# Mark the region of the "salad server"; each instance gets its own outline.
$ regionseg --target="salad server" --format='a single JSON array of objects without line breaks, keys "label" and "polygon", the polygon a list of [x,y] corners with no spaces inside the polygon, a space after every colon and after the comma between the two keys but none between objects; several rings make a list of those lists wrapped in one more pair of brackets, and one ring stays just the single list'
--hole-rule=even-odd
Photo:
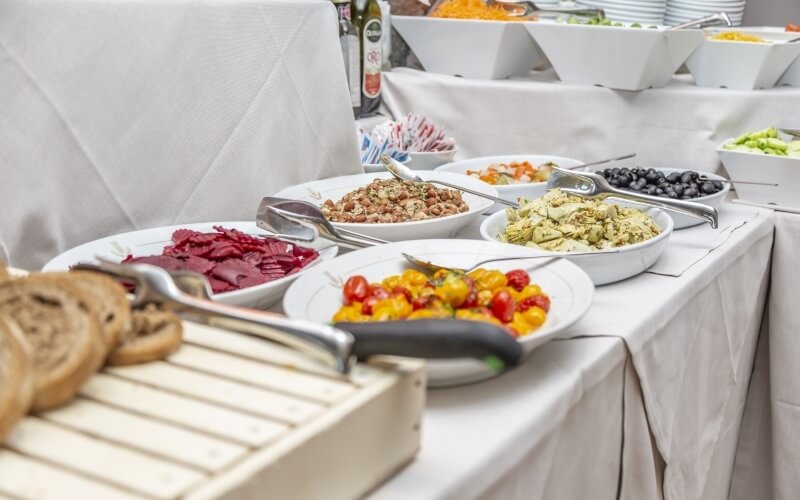
[{"label": "salad server", "polygon": [[263,197],[256,218],[257,227],[270,231],[280,233],[283,237],[300,241],[313,241],[320,236],[351,248],[360,248],[386,243],[386,241],[333,226],[324,216],[318,207],[310,203],[304,201],[270,197]]},{"label": "salad server", "polygon": [[416,183],[423,183],[425,182],[442,185],[456,190],[469,193],[473,195],[494,201],[515,208],[519,209],[519,204],[497,197],[469,189],[440,180],[424,180],[410,169],[401,163],[387,155],[381,155],[381,161],[384,166],[392,175],[398,179]]},{"label": "salad server", "polygon": [[678,213],[707,221],[715,230],[718,226],[718,213],[715,208],[695,202],[640,194],[636,194],[615,188],[608,183],[604,177],[593,173],[568,171],[554,166],[548,182],[547,189],[559,189],[565,192],[585,197],[590,197],[603,199],[609,198],[636,203]]},{"label": "salad server", "polygon": [[[605,19],[605,13],[602,8],[580,7],[543,7],[537,6],[534,2],[525,0],[486,0],[487,6],[499,5],[508,11],[508,14],[515,17],[528,17],[538,13],[569,14],[577,16],[592,17],[601,19]],[[522,11],[518,9],[513,7],[522,7]],[[513,6],[511,9],[506,8],[506,6]]]},{"label": "salad server", "polygon": [[319,359],[333,363],[338,372],[348,374],[354,358],[363,359],[376,355],[390,355],[434,359],[474,358],[480,360],[496,374],[522,361],[524,355],[521,345],[503,329],[492,324],[465,320],[441,319],[371,323],[338,323],[333,326],[306,320],[291,319],[276,314],[220,304],[211,300],[210,286],[204,276],[188,271],[169,271],[147,264],[119,264],[101,259],[99,264],[81,264],[75,268],[99,272],[136,283],[136,293],[131,302],[134,306],[150,303],[167,303],[193,321],[286,345]]},{"label": "salad server", "polygon": [[727,13],[723,12],[713,14],[695,19],[690,20],[678,25],[668,28],[668,30],[677,30],[690,28],[694,27],[701,28],[722,25],[729,27],[733,27],[733,23]]}]

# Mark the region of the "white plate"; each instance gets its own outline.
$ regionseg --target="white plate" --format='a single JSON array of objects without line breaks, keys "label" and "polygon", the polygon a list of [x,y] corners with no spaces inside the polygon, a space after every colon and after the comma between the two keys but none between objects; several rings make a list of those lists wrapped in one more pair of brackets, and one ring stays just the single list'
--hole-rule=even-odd
[{"label": "white plate", "polygon": [[704,34],[699,30],[683,30],[667,31],[660,29],[578,25],[538,22],[524,22],[525,26],[540,46],[563,81],[599,85],[614,89],[629,90],[638,90],[665,85],[675,72],[704,40]]},{"label": "white plate", "polygon": [[[395,223],[333,223],[337,227],[341,227],[362,234],[389,241],[397,241],[413,239],[443,238],[452,237],[467,224],[478,217],[493,205],[493,201],[464,192],[463,197],[469,208],[468,212],[445,217],[419,221]],[[344,176],[310,182],[286,188],[273,196],[278,197],[301,200],[320,206],[325,200],[330,199],[336,202],[346,194],[368,184],[375,179],[387,179],[392,177],[389,172]],[[429,171],[416,171],[425,180],[437,179],[493,196],[499,196],[494,188],[478,180],[452,173]]]},{"label": "white plate", "polygon": [[[423,240],[399,242],[354,251],[318,266],[303,275],[287,290],[283,303],[283,308],[288,317],[312,320],[327,324],[341,305],[341,284],[352,275],[362,274],[371,282],[379,281],[388,276],[400,273],[411,266],[402,256],[401,251],[438,263],[467,268],[479,261],[493,257],[520,256],[530,255],[524,248],[476,240]],[[551,308],[546,321],[537,332],[519,340],[527,354],[551,339],[560,335],[587,312],[593,301],[594,287],[588,276],[576,266],[564,260],[559,260],[549,265],[530,272],[532,282],[538,284],[551,299]],[[469,359],[452,360],[428,360],[428,385],[434,387],[448,386],[478,381],[492,375],[481,362]],[[504,271],[536,264],[541,259],[491,263],[485,267]]]},{"label": "white plate", "polygon": [[737,196],[742,200],[755,203],[766,204],[773,204],[800,210],[800,158],[761,154],[742,151],[735,151],[723,149],[723,145],[730,141],[727,141],[717,148],[717,152],[726,170],[732,179],[779,184],[775,186],[741,184],[735,185]]},{"label": "white plate", "polygon": [[[611,253],[611,250],[601,250],[591,255],[572,256],[568,253],[558,252],[548,252],[540,249],[504,243],[509,246],[525,250],[534,255],[558,255],[573,262],[585,271],[590,277],[596,286],[617,282],[639,274],[645,271],[655,263],[666,248],[674,226],[673,219],[662,210],[651,208],[644,211],[650,215],[662,230],[661,234],[644,242],[613,249],[617,253]],[[488,217],[482,224],[480,228],[481,236],[488,241],[497,242],[497,236],[505,230],[507,221],[505,212],[498,212]]]},{"label": "white plate", "polygon": [[519,22],[513,22],[479,20],[445,19],[417,16],[392,16],[392,25],[418,58],[427,72],[437,73],[486,80],[525,75],[535,67],[544,63],[545,59],[541,51]]},{"label": "white plate", "polygon": [[[723,189],[716,193],[688,200],[694,202],[704,204],[718,209],[730,191],[730,184],[723,182]],[[665,211],[673,220],[675,230],[696,226],[705,223],[704,220],[680,214],[673,212]],[[666,168],[645,166],[639,168],[652,168],[668,175],[674,172],[684,172],[692,169],[688,169]],[[723,181],[725,178],[716,174],[699,170],[692,170],[702,176],[714,180]],[[635,208],[642,208],[642,205],[638,205],[634,203],[626,203],[615,200],[614,203]],[[591,171],[595,172],[606,169],[601,165],[596,167],[589,167]]]},{"label": "white plate", "polygon": [[[706,39],[685,63],[693,75],[698,86],[715,87],[743,90],[766,89],[774,87],[780,77],[800,54],[800,42],[792,43],[781,43],[798,36],[791,33],[782,34],[778,33],[768,34],[761,32],[753,32],[753,34],[774,43],[762,43],[727,41]],[[731,29],[707,30],[707,34],[711,35]],[[745,28],[736,31],[748,33]]]},{"label": "white plate", "polygon": [[[237,221],[185,224],[139,230],[102,238],[73,248],[57,256],[44,266],[43,271],[64,271],[78,263],[96,262],[95,257],[102,257],[118,262],[130,254],[137,257],[161,254],[164,247],[172,244],[171,236],[177,229],[188,229],[200,232],[214,232],[213,225],[236,229],[248,234],[259,235],[271,234],[257,227],[255,222]],[[320,255],[316,262],[310,264],[297,273],[274,281],[235,291],[214,294],[213,299],[221,303],[261,309],[266,309],[279,302],[285,291],[292,281],[320,263],[333,259],[338,254],[338,247],[325,240],[319,240],[313,243],[300,245],[317,249]]]},{"label": "white plate", "polygon": [[[459,161],[437,167],[436,172],[450,172],[465,175],[467,170],[480,170],[485,169],[492,164],[501,163],[522,162],[527,161],[536,166],[551,162],[563,168],[569,168],[585,163],[578,160],[565,157],[545,155],[530,155],[523,154],[515,155],[488,156]],[[496,189],[500,197],[509,201],[517,202],[520,197],[524,197],[528,199],[535,199],[543,195],[546,191],[546,182],[491,186]],[[503,210],[506,206],[496,202],[486,213],[492,213]]]}]

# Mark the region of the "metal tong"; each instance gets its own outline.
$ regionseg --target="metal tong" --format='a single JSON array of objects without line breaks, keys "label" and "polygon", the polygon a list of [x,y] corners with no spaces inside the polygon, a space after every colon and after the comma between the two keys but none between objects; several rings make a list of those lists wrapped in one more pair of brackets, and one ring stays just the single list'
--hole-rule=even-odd
[{"label": "metal tong", "polygon": [[100,264],[77,264],[74,268],[104,273],[119,279],[135,282],[135,295],[131,302],[132,306],[141,306],[148,303],[156,303],[169,305],[179,312],[185,312],[202,319],[209,325],[231,329],[247,335],[264,339],[288,346],[333,366],[341,373],[345,374],[349,372],[352,362],[354,338],[350,333],[331,326],[304,320],[290,319],[276,314],[222,304],[209,299],[211,294],[206,279],[198,274],[196,279],[190,278],[194,273],[183,272],[173,275],[161,268],[145,264],[120,264],[97,258]]},{"label": "metal tong", "polygon": [[668,30],[677,30],[695,27],[698,28],[702,28],[721,25],[732,27],[733,23],[727,13],[723,12],[713,14],[695,19],[690,20],[681,24],[668,28]]},{"label": "metal tong", "polygon": [[615,188],[608,183],[605,178],[595,173],[581,172],[576,172],[554,167],[549,179],[547,189],[559,189],[565,192],[582,196],[604,199],[613,198],[662,209],[701,219],[707,222],[714,228],[718,228],[718,214],[716,208],[694,202],[633,193]]},{"label": "metal tong", "polygon": [[360,248],[387,243],[387,241],[335,227],[326,219],[317,206],[304,201],[270,197],[264,197],[260,203],[256,219],[257,227],[276,233],[278,237],[300,241],[310,242],[321,236],[350,248]]},{"label": "metal tong", "polygon": [[[605,19],[605,13],[602,8],[582,7],[539,7],[534,2],[525,0],[486,0],[487,6],[500,5],[507,11],[509,15],[516,17],[528,17],[537,13],[554,14],[569,14],[577,16],[589,17],[593,17],[601,19]],[[522,10],[516,9],[507,9],[506,6],[522,7]]]}]

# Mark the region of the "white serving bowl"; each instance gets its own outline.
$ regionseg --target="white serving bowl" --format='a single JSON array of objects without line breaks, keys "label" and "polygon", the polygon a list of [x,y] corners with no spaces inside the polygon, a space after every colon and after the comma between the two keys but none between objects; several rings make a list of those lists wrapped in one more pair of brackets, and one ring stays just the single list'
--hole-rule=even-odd
[{"label": "white serving bowl", "polygon": [[[398,241],[416,239],[445,238],[453,237],[464,227],[491,207],[494,202],[485,198],[463,192],[462,196],[469,208],[467,212],[445,217],[411,222],[389,223],[333,223],[334,226],[344,228],[357,233],[389,241]],[[349,175],[314,181],[290,187],[281,191],[273,196],[306,201],[321,207],[325,200],[330,199],[336,202],[346,194],[368,184],[375,179],[388,179],[393,177],[387,172],[380,173]],[[453,173],[429,171],[415,171],[425,180],[437,179],[493,196],[498,196],[497,192],[493,187],[478,180]]]},{"label": "white serving bowl", "polygon": [[[283,309],[290,318],[305,319],[328,324],[342,304],[342,285],[350,277],[357,274],[365,276],[370,282],[378,282],[391,275],[399,274],[413,266],[401,256],[403,252],[440,264],[466,268],[480,261],[495,257],[528,256],[525,248],[478,240],[424,240],[399,242],[362,249],[345,254],[301,277],[287,292],[283,301]],[[535,333],[518,339],[527,355],[543,344],[560,335],[583,316],[591,306],[595,289],[586,273],[573,264],[561,259],[546,266],[530,270],[531,282],[538,284],[551,299],[551,306],[546,322]],[[427,360],[428,385],[432,387],[449,386],[473,382],[493,376],[481,362],[471,359],[454,359],[450,360]],[[505,272],[515,269],[529,269],[541,263],[541,259],[505,261],[487,264],[486,268],[497,269]]]},{"label": "white serving bowl", "polygon": [[445,151],[423,152],[408,152],[410,158],[413,163],[413,168],[416,170],[433,170],[438,166],[451,162],[458,150],[455,147]]},{"label": "white serving bowl", "polygon": [[392,16],[392,25],[408,45],[427,72],[460,76],[468,78],[488,80],[525,75],[536,66],[546,62],[542,52],[526,32],[521,22],[456,19],[446,19],[416,16]]},{"label": "white serving bowl", "polygon": [[[796,38],[798,34],[788,33],[769,33],[758,30],[751,31],[744,28],[735,31],[758,36],[774,43],[741,42],[706,39],[702,44],[691,56],[686,63],[698,86],[715,87],[743,90],[765,89],[772,88],[794,60],[800,56],[800,42],[784,43],[788,40]],[[706,30],[708,36],[732,29]]]},{"label": "white serving bowl", "polygon": [[[673,219],[663,211],[655,208],[642,210],[650,215],[662,231],[659,235],[644,242],[608,250],[601,250],[591,255],[570,256],[570,253],[544,251],[537,248],[528,247],[505,243],[508,245],[526,249],[532,254],[560,256],[573,262],[587,273],[596,286],[613,283],[642,273],[654,264],[666,248],[674,226]],[[480,230],[482,238],[488,241],[498,241],[496,237],[505,230],[507,223],[506,214],[504,210],[491,215],[482,223]]]},{"label": "white serving bowl", "polygon": [[[800,57],[798,57],[789,67],[784,73],[781,77],[778,83],[779,86],[785,85],[795,87],[800,87]],[[800,34],[796,33],[798,36],[800,36]]]},{"label": "white serving bowl", "polygon": [[[574,167],[585,163],[579,160],[565,157],[546,155],[522,155],[513,155],[488,156],[459,161],[440,166],[435,170],[441,172],[448,172],[466,175],[467,170],[480,170],[485,169],[492,164],[501,163],[522,162],[527,161],[536,166],[551,162],[562,168]],[[546,191],[547,182],[539,182],[537,183],[498,185],[491,186],[497,190],[500,198],[516,203],[521,196],[527,199],[535,199],[543,195]],[[507,207],[496,202],[486,213],[494,213]]]},{"label": "white serving bowl", "polygon": [[[119,262],[129,255],[137,257],[161,254],[164,247],[173,244],[171,237],[177,229],[186,229],[206,233],[215,232],[213,226],[236,229],[247,234],[267,236],[271,234],[257,227],[255,222],[242,221],[186,224],[139,230],[102,238],[73,248],[57,256],[44,266],[43,271],[68,271],[74,264],[96,262],[96,256]],[[304,244],[299,246],[316,248],[320,255],[317,261],[308,265],[297,273],[266,283],[234,291],[215,294],[211,297],[216,301],[226,304],[261,309],[267,309],[280,301],[284,293],[292,281],[320,263],[334,258],[338,252],[338,247],[328,241],[320,239],[312,243]]]},{"label": "white serving bowl", "polygon": [[[718,209],[730,191],[730,184],[724,181],[722,190],[716,193],[688,200],[694,202],[704,204]],[[704,220],[673,212],[665,211],[673,220],[675,230],[696,226],[705,223]],[[713,173],[697,170],[692,170],[703,176],[712,180],[725,181],[726,178]],[[668,175],[674,172],[683,172],[691,170],[689,169],[664,168],[654,167],[643,167],[646,168],[652,168]],[[638,205],[634,203],[628,203],[615,200],[614,203],[641,209],[643,205]],[[600,166],[595,167],[589,167],[591,171],[595,172],[606,169]]]},{"label": "white serving bowl", "polygon": [[717,152],[726,170],[732,179],[743,181],[752,181],[777,184],[776,186],[745,184],[734,184],[738,198],[755,203],[777,205],[800,210],[800,158],[788,157],[738,151],[727,150],[722,148],[724,144],[717,148]]},{"label": "white serving bowl", "polygon": [[705,35],[699,30],[685,30],[667,31],[663,29],[637,28],[569,24],[540,21],[523,23],[548,58],[562,81],[598,85],[619,90],[640,90],[665,85],[680,66],[703,41]]}]

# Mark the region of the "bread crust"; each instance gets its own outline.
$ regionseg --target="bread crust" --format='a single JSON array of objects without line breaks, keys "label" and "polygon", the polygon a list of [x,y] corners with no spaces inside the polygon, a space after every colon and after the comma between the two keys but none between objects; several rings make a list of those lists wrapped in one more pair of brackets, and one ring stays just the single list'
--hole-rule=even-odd
[{"label": "bread crust", "polygon": [[117,346],[117,342],[120,336],[131,327],[131,312],[124,288],[109,276],[89,271],[71,271],[69,272],[50,272],[30,276],[39,279],[46,279],[63,280],[67,283],[78,287],[91,302],[91,306],[96,313],[101,330],[104,347],[103,359]]},{"label": "bread crust", "polygon": [[132,311],[132,328],[123,334],[117,348],[108,356],[107,364],[118,366],[136,364],[163,359],[181,346],[183,329],[180,318],[169,310],[160,309],[153,304],[149,304],[143,309]]},{"label": "bread crust", "polygon": [[102,365],[105,349],[96,315],[90,302],[77,286],[59,280],[43,279],[39,276],[32,276],[0,284],[0,313],[6,313],[19,325],[31,347],[34,370],[35,395],[32,410],[40,411],[56,407],[72,399],[82,386]]},{"label": "bread crust", "polygon": [[0,283],[6,282],[11,280],[11,277],[4,262],[0,261]]},{"label": "bread crust", "polygon": [[24,417],[32,405],[35,391],[34,384],[34,372],[31,348],[19,326],[6,316],[0,314],[0,443],[5,439],[15,424]]}]

